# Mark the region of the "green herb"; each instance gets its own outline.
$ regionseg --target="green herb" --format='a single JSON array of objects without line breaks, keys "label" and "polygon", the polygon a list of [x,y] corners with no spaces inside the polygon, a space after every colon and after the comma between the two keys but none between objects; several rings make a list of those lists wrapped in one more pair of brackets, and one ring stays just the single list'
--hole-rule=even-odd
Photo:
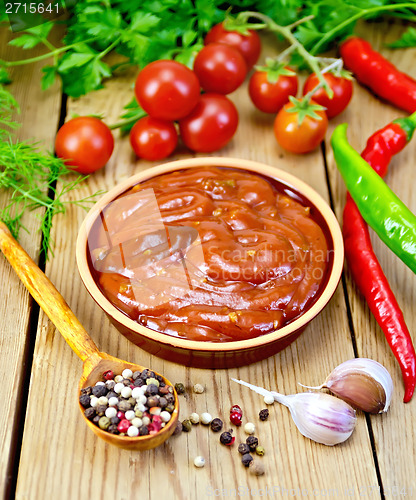
[{"label": "green herb", "polygon": [[[25,213],[40,208],[44,209],[40,215],[40,229],[43,235],[42,244],[42,250],[46,256],[51,247],[50,233],[53,215],[65,212],[68,202],[85,208],[97,194],[80,200],[64,200],[65,195],[76,188],[85,177],[80,176],[67,182],[62,182],[62,177],[73,172],[67,168],[62,160],[50,154],[42,153],[35,143],[21,142],[14,140],[12,131],[18,127],[18,123],[12,120],[12,115],[17,109],[17,104],[13,97],[4,87],[0,85],[0,188],[8,191],[10,196],[6,206],[0,210],[0,217],[9,228],[13,236],[17,238],[21,229],[26,229],[22,224],[22,218]],[[56,187],[58,179],[61,181],[59,191]],[[53,192],[53,197],[48,194]]]},{"label": "green herb", "polygon": [[416,29],[412,27],[409,27],[402,35],[400,38],[393,42],[386,45],[390,48],[404,48],[415,47],[416,45]]},{"label": "green herb", "polygon": [[[42,87],[47,89],[58,76],[62,79],[64,92],[70,96],[77,97],[101,87],[103,80],[109,77],[122,66],[143,66],[154,60],[172,58],[191,66],[196,52],[202,47],[203,36],[214,24],[224,20],[229,10],[233,16],[244,10],[251,10],[265,15],[281,26],[293,26],[293,34],[305,49],[314,55],[324,52],[333,44],[352,33],[358,19],[371,19],[388,14],[412,21],[416,20],[416,0],[405,2],[385,0],[235,0],[225,3],[221,0],[154,0],[147,2],[140,0],[107,0],[103,3],[96,0],[79,0],[69,9],[70,15],[67,20],[52,21],[30,29],[16,36],[10,43],[24,49],[29,49],[41,44],[49,50],[45,54],[21,61],[0,61],[0,81],[7,79],[6,67],[20,65],[53,57],[53,64],[43,68]],[[67,28],[62,47],[55,47],[48,39],[53,25],[65,23]],[[124,58],[122,63],[111,66],[103,59],[112,50]],[[297,51],[290,64],[303,64],[303,59]],[[7,23],[7,18],[0,11],[0,20]],[[410,46],[409,37],[399,43]],[[298,25],[297,20],[305,18],[309,20]]]}]

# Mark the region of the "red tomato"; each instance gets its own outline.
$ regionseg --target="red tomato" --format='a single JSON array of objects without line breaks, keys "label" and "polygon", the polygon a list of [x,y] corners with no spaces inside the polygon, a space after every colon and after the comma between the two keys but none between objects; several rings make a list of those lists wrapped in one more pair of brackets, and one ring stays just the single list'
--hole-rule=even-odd
[{"label": "red tomato", "polygon": [[298,80],[296,75],[289,76],[283,75],[279,76],[278,80],[274,83],[269,83],[267,72],[263,71],[255,71],[251,77],[249,83],[249,94],[252,101],[257,108],[262,111],[268,113],[277,113],[288,101],[290,95],[296,96],[298,88]]},{"label": "red tomato", "polygon": [[178,138],[177,132],[173,123],[147,116],[137,121],[130,131],[130,142],[133,149],[137,156],[144,159],[152,161],[159,160],[168,157],[174,150],[176,146]]},{"label": "red tomato", "polygon": [[246,64],[242,55],[234,48],[223,44],[213,43],[204,47],[197,55],[194,62],[194,71],[203,89],[208,92],[214,92],[222,94],[229,94],[238,88],[244,81],[247,71]]},{"label": "red tomato", "polygon": [[150,116],[164,120],[172,121],[182,118],[190,113],[197,103],[200,96],[200,87],[199,82],[194,72],[184,65],[175,61],[167,60],[160,60],[151,63],[144,67],[140,72],[136,80],[135,87],[135,93],[137,100],[142,107]]},{"label": "red tomato", "polygon": [[248,71],[252,68],[259,58],[261,50],[261,41],[256,31],[250,30],[248,35],[243,35],[235,31],[229,31],[225,29],[223,23],[219,23],[213,27],[207,34],[204,40],[204,44],[207,45],[211,43],[220,43],[231,46],[238,50],[244,58],[247,66]]},{"label": "red tomato", "polygon": [[207,93],[202,95],[200,101],[190,115],[182,119],[179,123],[181,137],[186,146],[192,150],[198,152],[211,152],[219,149],[226,145],[232,138],[238,126],[238,113],[236,108],[232,102],[226,97],[219,94]]},{"label": "red tomato", "polygon": [[[326,91],[322,88],[318,89],[313,95],[313,100],[319,104],[327,108],[326,113],[329,119],[333,118],[342,112],[348,105],[351,99],[353,91],[353,85],[352,80],[342,77],[338,77],[331,73],[325,73],[324,77],[327,82],[334,93],[333,97],[330,99]],[[316,74],[311,74],[305,82],[303,89],[303,95],[309,92],[318,85],[319,81]]]},{"label": "red tomato", "polygon": [[[277,142],[285,149],[293,153],[306,153],[311,151],[317,147],[324,138],[328,125],[328,119],[324,110],[315,111],[320,118],[319,120],[306,116],[300,126],[298,123],[298,112],[289,112],[288,110],[294,106],[290,101],[277,114],[274,124],[274,131]],[[316,104],[312,100],[310,104]]]},{"label": "red tomato", "polygon": [[100,119],[86,116],[73,118],[64,124],[58,131],[55,142],[55,149],[57,156],[66,160],[65,163],[71,168],[83,174],[89,174],[103,167],[108,161],[111,156],[114,146],[114,140],[110,130]]}]

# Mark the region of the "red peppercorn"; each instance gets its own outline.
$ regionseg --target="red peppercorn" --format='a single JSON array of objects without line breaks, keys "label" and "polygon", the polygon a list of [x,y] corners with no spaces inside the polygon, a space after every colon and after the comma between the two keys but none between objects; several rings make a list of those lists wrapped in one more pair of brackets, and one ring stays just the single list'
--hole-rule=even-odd
[{"label": "red peppercorn", "polygon": [[120,433],[126,433],[128,429],[130,426],[130,422],[126,419],[122,419],[118,425],[117,428]]},{"label": "red peppercorn", "polygon": [[114,372],[111,370],[107,370],[109,371],[104,372],[103,376],[105,380],[113,380],[114,378]]},{"label": "red peppercorn", "polygon": [[243,413],[241,407],[238,405],[233,405],[230,410],[230,414],[233,413],[239,413],[242,417]]},{"label": "red peppercorn", "polygon": [[118,411],[116,416],[121,420],[123,420],[125,416],[125,413],[121,411]]},{"label": "red peppercorn", "polygon": [[241,414],[237,412],[232,412],[230,415],[230,422],[237,426],[241,426],[242,424],[242,414]]}]

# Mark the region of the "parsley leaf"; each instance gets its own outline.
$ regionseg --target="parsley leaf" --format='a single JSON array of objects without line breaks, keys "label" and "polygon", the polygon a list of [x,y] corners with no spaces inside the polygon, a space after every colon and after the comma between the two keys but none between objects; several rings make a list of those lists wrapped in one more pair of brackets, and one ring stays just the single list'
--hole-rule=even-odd
[{"label": "parsley leaf", "polygon": [[402,35],[400,38],[393,42],[386,45],[390,48],[402,48],[415,47],[416,45],[416,29],[412,27],[409,27]]}]

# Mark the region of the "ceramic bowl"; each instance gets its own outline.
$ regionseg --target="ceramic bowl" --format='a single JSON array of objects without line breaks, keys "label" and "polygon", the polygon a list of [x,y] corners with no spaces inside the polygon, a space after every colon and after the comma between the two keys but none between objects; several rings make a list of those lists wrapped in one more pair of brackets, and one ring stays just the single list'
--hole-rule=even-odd
[{"label": "ceramic bowl", "polygon": [[[277,353],[293,342],[329,302],[337,287],[342,271],[344,255],[342,234],[337,219],[325,200],[307,184],[294,176],[276,168],[258,162],[232,158],[199,157],[167,163],[141,172],[120,183],[103,196],[88,214],[81,227],[77,242],[76,255],[78,268],[83,282],[92,297],[108,316],[111,321],[122,334],[139,347],[158,357],[184,365],[202,368],[228,368],[246,365],[264,359]],[[285,192],[308,206],[321,227],[326,237],[330,256],[326,283],[321,289],[320,295],[301,315],[281,328],[262,336],[246,340],[217,343],[182,339],[152,330],[132,320],[113,305],[103,294],[94,280],[88,262],[87,251],[88,232],[101,210],[113,200],[136,184],[165,173],[202,166],[214,166],[227,168],[236,168],[265,176],[283,185]]]}]

